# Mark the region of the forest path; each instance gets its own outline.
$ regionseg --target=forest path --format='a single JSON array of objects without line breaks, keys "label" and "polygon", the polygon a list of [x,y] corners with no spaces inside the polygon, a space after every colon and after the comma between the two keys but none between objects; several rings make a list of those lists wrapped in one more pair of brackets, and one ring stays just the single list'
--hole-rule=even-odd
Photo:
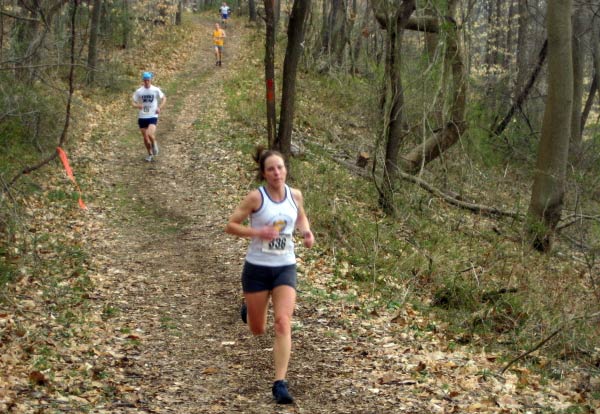
[{"label": "forest path", "polygon": [[515,393],[516,375],[500,379],[490,373],[494,369],[493,358],[473,354],[449,347],[445,335],[410,308],[403,309],[393,322],[390,314],[374,314],[361,318],[343,301],[328,300],[327,294],[314,294],[305,281],[301,283],[293,337],[293,353],[289,372],[290,388],[297,401],[294,406],[275,406],[270,391],[273,373],[271,359],[272,333],[255,339],[238,317],[241,292],[239,279],[246,243],[222,232],[232,209],[249,188],[244,184],[241,157],[223,137],[235,135],[226,116],[224,82],[243,66],[244,36],[251,30],[235,19],[228,27],[223,67],[215,67],[209,34],[213,23],[204,17],[194,17],[195,33],[188,46],[189,59],[175,72],[181,89],[174,91],[166,89],[159,69],[156,85],[164,88],[169,100],[157,129],[161,152],[154,163],[145,163],[142,140],[136,127],[133,110],[104,114],[111,122],[104,131],[101,181],[95,203],[102,206],[101,225],[95,234],[93,247],[99,270],[97,279],[102,281],[101,303],[112,327],[103,346],[111,349],[101,361],[101,371],[110,372],[114,395],[112,401],[97,405],[96,413],[268,413],[273,412],[324,413],[516,412],[541,405],[534,395]]}]

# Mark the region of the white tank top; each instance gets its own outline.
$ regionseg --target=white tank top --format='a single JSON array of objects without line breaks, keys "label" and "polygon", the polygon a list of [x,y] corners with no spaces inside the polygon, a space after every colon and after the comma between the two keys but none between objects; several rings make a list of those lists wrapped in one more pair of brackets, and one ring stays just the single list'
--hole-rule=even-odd
[{"label": "white tank top", "polygon": [[272,201],[263,185],[258,188],[262,200],[261,207],[250,215],[250,226],[253,228],[261,228],[267,226],[275,226],[279,231],[279,237],[269,242],[263,240],[259,238],[252,238],[247,252],[246,259],[249,263],[262,266],[274,267],[295,264],[296,260],[294,250],[294,244],[292,236],[294,230],[298,212],[298,208],[292,196],[291,189],[285,184],[285,195],[283,200],[279,202]]}]

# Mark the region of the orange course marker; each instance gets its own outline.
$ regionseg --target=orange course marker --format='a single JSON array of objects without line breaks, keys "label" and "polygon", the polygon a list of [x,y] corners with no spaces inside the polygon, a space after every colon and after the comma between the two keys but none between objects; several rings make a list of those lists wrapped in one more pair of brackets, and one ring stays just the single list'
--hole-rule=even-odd
[{"label": "orange course marker", "polygon": [[81,209],[87,210],[87,206],[84,203],[82,199],[82,194],[81,190],[76,181],[72,170],[69,164],[67,156],[63,149],[61,147],[57,147],[57,151],[58,155],[61,160],[65,170],[68,176],[76,187],[79,193],[79,198],[78,203]]}]

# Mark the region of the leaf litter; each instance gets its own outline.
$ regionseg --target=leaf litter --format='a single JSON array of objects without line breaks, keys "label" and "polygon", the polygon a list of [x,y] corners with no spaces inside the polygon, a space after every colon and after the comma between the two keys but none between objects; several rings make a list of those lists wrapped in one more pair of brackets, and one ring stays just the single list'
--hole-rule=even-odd
[{"label": "leaf litter", "polygon": [[[197,30],[189,31],[183,48],[169,60],[169,71],[161,74],[163,81],[190,72],[212,72],[197,85],[178,90],[179,109],[167,106],[158,133],[162,151],[155,164],[141,163],[141,139],[131,142],[125,137],[138,134],[130,110],[119,101],[89,114],[105,130],[100,141],[82,135],[82,145],[71,152],[84,183],[89,212],[80,212],[65,202],[48,211],[42,197],[25,200],[31,229],[40,235],[33,248],[41,261],[61,260],[56,247],[64,243],[85,253],[86,259],[72,261],[87,271],[90,286],[70,304],[70,315],[56,313],[43,288],[43,275],[33,275],[31,269],[22,269],[22,276],[10,288],[16,300],[0,310],[0,412],[23,413],[93,412],[98,413],[458,413],[530,413],[576,409],[600,413],[600,405],[591,395],[600,385],[592,380],[570,375],[554,381],[518,365],[500,377],[498,355],[456,344],[441,326],[408,305],[396,310],[378,309],[366,314],[360,311],[366,297],[353,304],[342,300],[349,290],[330,283],[337,264],[333,257],[301,251],[299,300],[295,318],[289,379],[297,404],[291,407],[276,407],[270,396],[272,337],[252,337],[237,315],[241,298],[239,278],[246,242],[226,236],[223,231],[228,214],[251,185],[251,174],[242,168],[248,158],[222,139],[234,126],[227,118],[222,82],[245,64],[243,35],[249,30],[240,23],[228,30],[227,65],[215,72],[206,32],[211,22],[200,18]],[[86,281],[74,272],[62,276],[62,282],[52,289],[77,288]],[[58,170],[45,184],[48,190],[67,185]]]}]

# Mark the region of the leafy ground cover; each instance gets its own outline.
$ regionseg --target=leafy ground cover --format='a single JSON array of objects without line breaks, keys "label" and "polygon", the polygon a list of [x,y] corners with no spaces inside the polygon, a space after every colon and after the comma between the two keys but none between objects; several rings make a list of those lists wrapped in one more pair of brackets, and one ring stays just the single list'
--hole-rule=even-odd
[{"label": "leafy ground cover", "polygon": [[[271,400],[271,337],[253,338],[238,318],[240,296],[239,277],[246,243],[223,234],[227,217],[245,192],[254,185],[249,150],[264,139],[260,124],[263,90],[258,71],[262,62],[251,51],[257,47],[255,31],[236,19],[230,24],[223,68],[214,66],[209,34],[212,22],[204,17],[193,17],[168,48],[148,47],[162,55],[153,70],[170,100],[159,125],[161,152],[156,163],[146,163],[133,111],[128,105],[130,90],[100,106],[90,105],[85,125],[93,125],[92,132],[77,135],[78,146],[69,151],[89,211],[78,211],[72,188],[59,167],[30,178],[41,185],[24,200],[28,236],[16,241],[4,265],[13,272],[1,304],[0,411],[19,413],[91,412],[96,413],[291,413],[598,412],[600,384],[588,371],[571,369],[536,353],[501,374],[509,359],[498,350],[484,347],[472,330],[457,332],[427,311],[423,303],[408,298],[439,275],[438,267],[456,257],[473,257],[477,245],[469,238],[444,261],[422,253],[434,250],[435,224],[427,228],[415,217],[408,217],[404,226],[393,227],[382,218],[374,221],[368,200],[373,190],[330,159],[328,154],[339,135],[325,135],[322,120],[299,117],[300,132],[325,141],[304,139],[304,156],[294,161],[293,180],[304,190],[319,245],[315,250],[299,252],[301,285],[294,329],[294,346],[289,377],[297,405],[277,408]],[[469,280],[449,276],[446,286],[433,297],[448,309],[468,297]],[[480,229],[478,219],[453,217],[448,224],[440,214],[438,226]],[[353,182],[367,197],[353,200],[342,188]],[[397,268],[388,267],[390,249],[404,249]],[[471,273],[490,267],[482,260],[468,269]],[[412,198],[407,209],[432,202]],[[132,79],[144,68],[130,62]],[[404,280],[394,274],[413,268]],[[405,240],[418,241],[411,250]],[[493,237],[482,238],[493,247]],[[480,315],[479,320],[488,320],[492,315]],[[387,242],[396,235],[397,245]],[[340,125],[330,131],[345,131]],[[371,221],[370,227],[355,227]]]}]

